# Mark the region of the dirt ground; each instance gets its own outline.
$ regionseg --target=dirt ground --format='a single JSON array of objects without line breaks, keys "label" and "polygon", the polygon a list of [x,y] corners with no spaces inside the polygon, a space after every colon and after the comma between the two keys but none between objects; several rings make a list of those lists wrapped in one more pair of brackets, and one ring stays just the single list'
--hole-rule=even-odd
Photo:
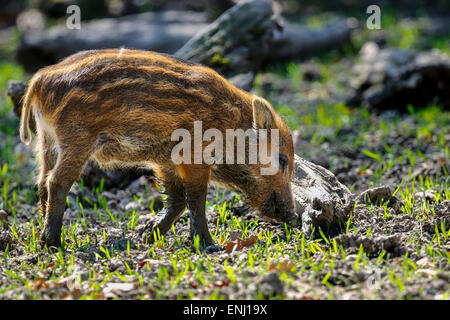
[{"label": "dirt ground", "polygon": [[[315,228],[311,236],[304,236],[300,220],[288,225],[264,220],[246,207],[239,195],[213,184],[208,193],[207,216],[211,233],[217,247],[204,249],[193,239],[189,239],[189,218],[186,212],[163,238],[144,232],[147,223],[158,218],[158,211],[163,207],[164,196],[151,178],[135,172],[136,179],[119,187],[98,179],[92,184],[82,181],[73,187],[68,197],[62,236],[63,248],[53,251],[39,247],[39,235],[43,224],[38,212],[38,192],[35,184],[36,162],[31,150],[21,143],[18,136],[18,120],[6,95],[6,81],[10,79],[26,80],[29,76],[14,62],[0,62],[0,299],[322,299],[449,299],[450,258],[450,112],[433,103],[423,106],[410,106],[405,110],[372,110],[362,107],[348,107],[344,102],[350,87],[352,66],[358,61],[358,49],[367,38],[363,36],[355,40],[355,48],[343,52],[333,51],[299,61],[286,61],[269,65],[257,75],[252,92],[268,99],[285,119],[293,132],[296,154],[328,169],[355,194],[374,187],[388,185],[394,190],[392,200],[379,203],[357,203],[346,220],[328,228]],[[408,20],[405,25],[393,18],[392,28],[385,27],[383,40],[388,46],[422,50],[436,48],[449,55],[449,37],[423,39],[414,32],[414,21]],[[148,237],[157,237],[151,245]]]}]

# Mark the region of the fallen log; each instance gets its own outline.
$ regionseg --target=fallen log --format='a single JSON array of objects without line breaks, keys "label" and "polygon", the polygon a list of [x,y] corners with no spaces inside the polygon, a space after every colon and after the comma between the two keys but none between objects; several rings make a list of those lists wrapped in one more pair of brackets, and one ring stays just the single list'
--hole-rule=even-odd
[{"label": "fallen log", "polygon": [[335,19],[322,27],[317,29],[312,29],[304,25],[280,20],[281,28],[274,30],[272,41],[272,46],[274,49],[269,52],[268,59],[273,60],[294,57],[302,57],[309,56],[328,49],[336,48],[340,48],[344,45],[351,42],[351,36],[352,32],[357,26],[357,21],[351,17],[347,19]]},{"label": "fallen log", "polygon": [[340,183],[337,179],[331,172],[324,168],[311,162],[307,161],[296,155],[295,154],[294,169],[292,183],[292,189],[296,205],[296,212],[301,218],[302,230],[308,238],[313,228],[319,227],[323,228],[338,224],[338,221],[344,222],[354,206],[355,197],[346,186]]},{"label": "fallen log", "polygon": [[23,35],[17,53],[17,59],[25,68],[29,72],[33,72],[43,66],[53,64],[65,57],[82,50],[124,47],[136,49],[141,49],[169,53],[175,52],[194,35],[208,25],[207,17],[204,13],[194,12],[162,11],[164,12],[152,12],[126,16],[118,18],[110,18],[87,22],[82,22],[81,29],[68,29],[65,25],[52,27],[41,33],[28,33]]},{"label": "fallen log", "polygon": [[[80,31],[68,29],[65,25],[53,27],[41,33],[27,33],[23,35],[17,53],[17,58],[29,73],[43,66],[52,64],[71,54],[82,50],[121,47],[150,50],[174,54],[179,57],[209,66],[229,77],[233,77],[239,74],[255,73],[267,61],[291,57],[306,56],[331,48],[339,47],[351,40],[351,32],[355,26],[346,19],[336,20],[318,29],[312,29],[303,25],[286,21],[273,15],[272,0],[244,0],[229,9],[213,22],[208,25],[206,13],[168,11],[131,15],[118,18],[110,18],[82,23]],[[241,88],[250,88],[253,75],[235,78],[240,80],[234,83]]]},{"label": "fallen log", "polygon": [[351,34],[357,25],[353,19],[337,19],[318,29],[312,29],[301,24],[285,21],[280,17],[273,16],[272,2],[268,0],[248,0],[240,2],[225,12],[217,19],[197,34],[174,54],[178,57],[206,65],[213,68],[228,77],[233,84],[244,89],[249,90],[256,72],[268,61],[292,57],[302,57],[314,54],[318,52],[332,48],[338,48],[351,41]]},{"label": "fallen log", "polygon": [[250,0],[240,2],[225,12],[217,19],[193,37],[182,47],[174,54],[178,57],[207,65],[225,74],[236,74],[243,71],[255,71],[268,54],[270,41],[274,27],[271,17],[273,13],[271,0]]},{"label": "fallen log", "polygon": [[426,52],[417,52],[410,50],[387,48],[381,49],[375,42],[368,42],[361,49],[359,63],[354,66],[352,80],[353,93],[348,97],[347,104],[351,106],[357,106],[362,105],[372,110],[391,109],[405,110],[409,104],[419,107],[432,103],[441,104],[445,109],[450,109],[450,57],[437,50]]}]

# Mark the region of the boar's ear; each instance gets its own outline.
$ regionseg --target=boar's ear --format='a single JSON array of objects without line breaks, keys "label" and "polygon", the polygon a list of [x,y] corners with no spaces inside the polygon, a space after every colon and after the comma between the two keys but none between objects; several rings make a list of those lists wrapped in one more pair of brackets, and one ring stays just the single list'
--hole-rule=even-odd
[{"label": "boar's ear", "polygon": [[256,129],[270,129],[275,127],[274,123],[275,123],[274,117],[270,105],[265,100],[258,97],[253,98],[253,124]]}]

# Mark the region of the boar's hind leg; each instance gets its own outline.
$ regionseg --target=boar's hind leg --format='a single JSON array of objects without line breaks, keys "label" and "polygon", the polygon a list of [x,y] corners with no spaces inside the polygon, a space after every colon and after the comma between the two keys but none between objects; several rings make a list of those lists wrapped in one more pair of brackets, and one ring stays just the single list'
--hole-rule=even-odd
[{"label": "boar's hind leg", "polygon": [[48,197],[47,180],[50,170],[52,170],[56,163],[57,157],[57,152],[54,147],[54,143],[46,133],[40,133],[39,136],[37,152],[39,161],[40,170],[38,180],[38,188],[40,200],[40,206],[41,216],[43,220],[46,214]]},{"label": "boar's hind leg", "polygon": [[[164,188],[167,195],[165,208],[157,215],[164,214],[163,218],[153,228],[154,231],[159,227],[160,235],[164,235],[178,219],[182,214],[186,206],[185,193],[184,189],[183,182],[178,175],[175,168],[171,168],[167,169],[163,168],[159,170],[155,170],[158,176],[162,183]],[[153,235],[149,238],[152,239],[153,241]]]},{"label": "boar's hind leg", "polygon": [[205,209],[207,190],[211,172],[209,167],[200,165],[179,165],[179,172],[184,182],[187,204],[190,216],[190,227],[191,237],[198,235],[200,238],[200,244],[206,247],[214,244],[208,229],[207,220],[205,213]]},{"label": "boar's hind leg", "polygon": [[88,154],[83,150],[87,149],[85,144],[83,147],[77,148],[74,146],[63,148],[59,151],[57,163],[47,178],[48,199],[47,206],[47,212],[41,239],[41,244],[44,245],[58,247],[62,245],[60,239],[63,216],[65,210],[66,198],[73,183],[78,180],[88,158]]}]

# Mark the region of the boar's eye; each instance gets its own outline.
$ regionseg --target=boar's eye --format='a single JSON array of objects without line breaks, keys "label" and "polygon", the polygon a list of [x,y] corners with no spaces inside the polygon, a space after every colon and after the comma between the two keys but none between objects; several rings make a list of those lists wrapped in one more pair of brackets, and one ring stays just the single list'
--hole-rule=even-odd
[{"label": "boar's eye", "polygon": [[286,172],[285,171],[288,165],[288,158],[285,154],[281,153],[279,155],[279,164],[282,172]]}]

